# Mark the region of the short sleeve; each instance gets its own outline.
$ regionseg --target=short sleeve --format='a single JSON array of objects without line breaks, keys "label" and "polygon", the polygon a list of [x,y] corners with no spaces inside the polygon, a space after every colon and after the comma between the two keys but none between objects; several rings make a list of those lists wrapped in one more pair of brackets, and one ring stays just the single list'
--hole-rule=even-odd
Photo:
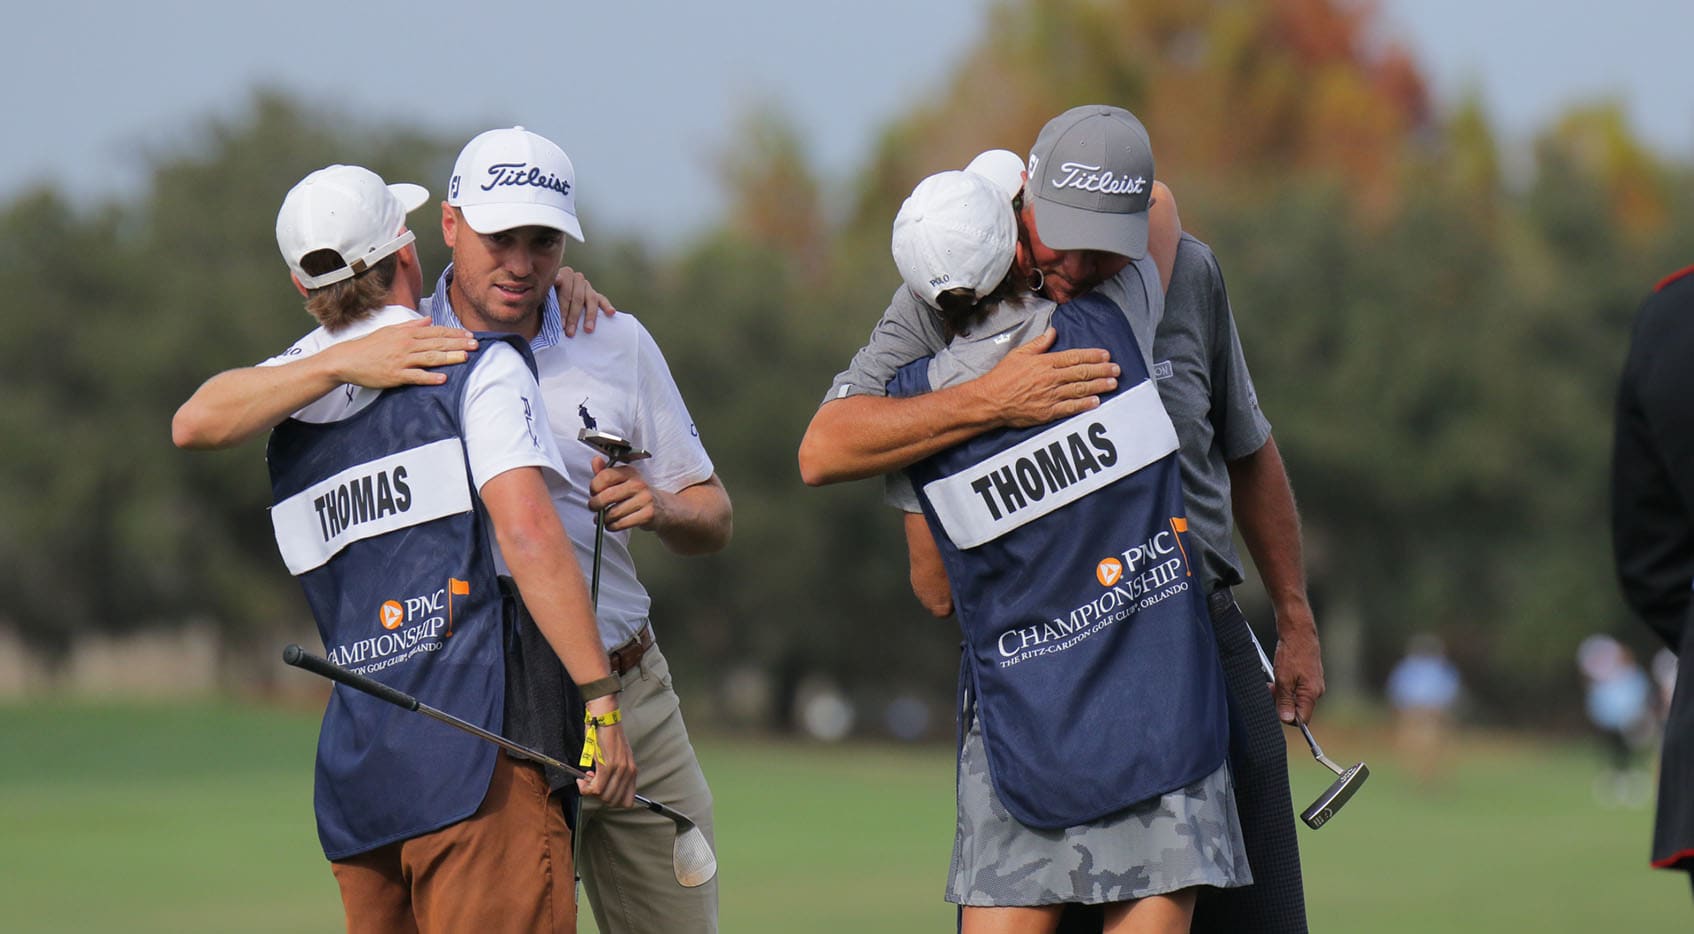
[{"label": "short sleeve", "polygon": [[710,479],[714,472],[714,466],[659,346],[644,326],[638,328],[637,364],[639,382],[636,393],[635,424],[632,441],[651,452],[652,457],[638,466],[646,482],[663,491],[673,493]]},{"label": "short sleeve", "polygon": [[1234,320],[1222,274],[1214,256],[1208,252],[1207,257],[1211,274],[1211,284],[1204,297],[1212,305],[1206,318],[1215,323],[1208,348],[1214,404],[1212,408],[1216,430],[1225,460],[1237,460],[1258,451],[1270,437],[1272,429],[1259,404]]},{"label": "short sleeve", "polygon": [[479,491],[489,480],[509,470],[524,467],[542,468],[549,485],[565,483],[565,476],[538,385],[519,352],[503,342],[484,342],[484,349],[467,381],[461,405],[468,459],[474,484]]},{"label": "short sleeve", "polygon": [[883,475],[884,483],[884,503],[905,513],[916,513],[921,511],[921,505],[914,485],[905,470],[896,470]]},{"label": "short sleeve", "polygon": [[886,396],[886,385],[900,367],[915,360],[941,351],[948,344],[936,316],[902,285],[894,293],[887,308],[873,330],[869,342],[856,352],[847,369],[837,375],[824,402],[859,394]]}]

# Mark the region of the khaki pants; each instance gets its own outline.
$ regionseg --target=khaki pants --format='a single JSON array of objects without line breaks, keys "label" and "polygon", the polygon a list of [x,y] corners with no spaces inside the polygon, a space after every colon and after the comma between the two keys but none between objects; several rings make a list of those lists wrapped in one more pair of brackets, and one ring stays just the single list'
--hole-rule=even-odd
[{"label": "khaki pants", "polygon": [[[672,856],[676,825],[673,821],[639,806],[629,809],[606,808],[595,798],[584,798],[579,822],[581,873],[586,894],[601,934],[709,934],[717,931],[717,878],[698,888],[684,888],[675,879]],[[638,766],[638,793],[672,807],[693,819],[709,841],[714,841],[711,794],[690,743],[665,659],[656,645],[647,651],[638,667],[622,675],[621,706],[624,726]]]},{"label": "khaki pants", "polygon": [[547,783],[539,768],[499,754],[484,802],[472,817],[442,829],[331,863],[341,891],[349,934],[458,934],[462,932],[575,934],[576,920],[570,835],[559,800],[549,795]]}]

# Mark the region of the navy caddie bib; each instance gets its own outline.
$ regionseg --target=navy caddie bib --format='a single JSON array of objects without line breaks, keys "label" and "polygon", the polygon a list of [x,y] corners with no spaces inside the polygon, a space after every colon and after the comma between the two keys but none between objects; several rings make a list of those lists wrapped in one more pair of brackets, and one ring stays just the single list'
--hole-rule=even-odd
[{"label": "navy caddie bib", "polygon": [[[1093,410],[1047,425],[987,432],[908,468],[947,571],[965,644],[960,678],[973,701],[996,794],[1015,819],[1028,826],[1050,830],[1087,823],[1188,785],[1218,769],[1226,755],[1228,725],[1222,676],[1200,582],[1188,557],[1177,438],[1123,312],[1105,296],[1089,295],[1055,309],[1056,350],[1104,346],[1122,369],[1117,388]],[[930,391],[927,357],[902,368],[888,386],[891,397]]]},{"label": "navy caddie bib", "polygon": [[[319,424],[288,419],[272,430],[267,451],[273,489],[272,522],[283,559],[305,591],[329,660],[493,732],[502,728],[506,618],[483,507],[469,472],[460,404],[472,370],[484,358],[478,350],[463,364],[443,368],[444,385],[394,388],[345,420]],[[324,714],[317,751],[314,802],[320,841],[328,859],[339,859],[445,827],[472,815],[485,798],[497,753],[495,745],[336,683]],[[527,344],[511,335],[478,334],[482,348],[503,340],[518,349],[533,373],[535,366]]]}]

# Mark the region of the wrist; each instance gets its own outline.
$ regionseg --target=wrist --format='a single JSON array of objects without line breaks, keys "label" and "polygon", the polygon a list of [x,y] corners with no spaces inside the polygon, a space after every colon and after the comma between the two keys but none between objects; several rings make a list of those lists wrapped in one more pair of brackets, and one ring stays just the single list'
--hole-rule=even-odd
[{"label": "wrist", "polygon": [[1309,604],[1302,594],[1301,598],[1274,603],[1276,629],[1279,640],[1290,639],[1316,639],[1315,619]]},{"label": "wrist", "polygon": [[992,374],[990,373],[957,385],[950,390],[955,396],[951,399],[945,399],[943,395],[947,390],[931,394],[939,405],[939,412],[953,424],[942,427],[975,428],[986,430],[1011,426],[1013,422],[993,391]]},{"label": "wrist", "polygon": [[615,692],[589,701],[585,704],[587,714],[591,716],[602,717],[619,710],[620,702],[619,694]]},{"label": "wrist", "polygon": [[591,711],[587,712],[584,719],[585,725],[591,728],[601,728],[619,725],[622,721],[622,711],[615,708],[603,714],[597,714]]},{"label": "wrist", "polygon": [[311,373],[315,388],[320,388],[326,393],[339,386],[354,382],[351,373],[342,372],[339,362],[342,356],[340,344],[325,349],[299,362]]}]

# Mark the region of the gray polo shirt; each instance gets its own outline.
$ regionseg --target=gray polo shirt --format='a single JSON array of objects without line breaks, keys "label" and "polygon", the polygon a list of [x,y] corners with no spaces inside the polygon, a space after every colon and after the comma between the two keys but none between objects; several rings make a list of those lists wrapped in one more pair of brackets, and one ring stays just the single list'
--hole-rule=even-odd
[{"label": "gray polo shirt", "polygon": [[1154,373],[1162,399],[1179,436],[1182,476],[1191,534],[1201,547],[1199,564],[1207,591],[1242,583],[1241,563],[1234,546],[1228,463],[1258,451],[1271,436],[1271,426],[1260,409],[1232,315],[1224,280],[1215,255],[1204,242],[1184,233],[1166,297],[1166,312],[1159,324],[1154,345]]}]

